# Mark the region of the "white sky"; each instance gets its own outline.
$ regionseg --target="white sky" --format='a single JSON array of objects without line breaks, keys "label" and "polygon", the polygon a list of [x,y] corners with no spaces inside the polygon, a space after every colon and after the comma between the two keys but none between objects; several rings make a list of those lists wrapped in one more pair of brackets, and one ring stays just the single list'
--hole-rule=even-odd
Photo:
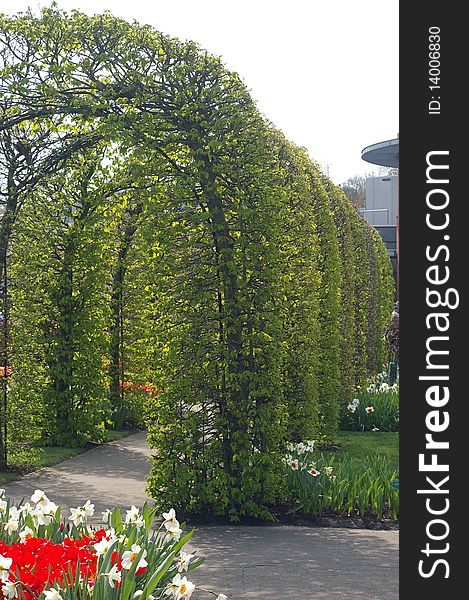
[{"label": "white sky", "polygon": [[[373,172],[378,168],[361,159],[361,151],[365,146],[396,137],[398,133],[398,18],[399,0],[101,0],[58,0],[59,7],[66,10],[75,8],[92,15],[108,8],[114,15],[154,26],[158,30],[184,40],[192,39],[212,53],[220,56],[228,68],[239,73],[264,115],[292,141],[307,148],[312,159],[316,160],[338,185],[353,176]],[[30,7],[34,10],[49,5],[50,1],[34,0],[0,0],[0,11],[11,15]]]}]

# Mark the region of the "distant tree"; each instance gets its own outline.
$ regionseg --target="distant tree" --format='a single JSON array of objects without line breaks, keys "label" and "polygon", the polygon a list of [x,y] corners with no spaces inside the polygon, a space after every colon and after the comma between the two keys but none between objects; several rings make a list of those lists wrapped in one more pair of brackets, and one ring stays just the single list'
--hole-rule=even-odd
[{"label": "distant tree", "polygon": [[341,188],[356,210],[361,209],[365,207],[366,191],[366,179],[375,175],[371,173],[363,175],[356,175],[351,177],[341,184]]},{"label": "distant tree", "polygon": [[396,175],[398,174],[398,169],[393,167],[377,166],[377,170],[365,174],[352,176],[340,185],[341,188],[356,210],[365,208],[366,200],[366,182],[369,177],[381,177]]}]

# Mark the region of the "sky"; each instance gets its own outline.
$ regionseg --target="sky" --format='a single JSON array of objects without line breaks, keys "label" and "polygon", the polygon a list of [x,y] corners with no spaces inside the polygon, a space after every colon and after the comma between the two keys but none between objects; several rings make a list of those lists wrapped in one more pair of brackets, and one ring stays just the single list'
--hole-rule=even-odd
[{"label": "sky", "polygon": [[[398,136],[399,0],[224,0],[57,0],[58,7],[65,10],[77,9],[89,14],[97,14],[106,9],[127,20],[151,25],[160,31],[183,40],[192,40],[213,54],[220,57],[228,69],[236,71],[249,89],[261,112],[294,143],[307,149],[311,158],[318,162],[334,183],[339,184],[354,176],[378,172],[378,167],[361,160],[361,151],[366,146]],[[29,8],[36,12],[51,2],[39,0],[0,0],[0,12],[14,14]]]}]

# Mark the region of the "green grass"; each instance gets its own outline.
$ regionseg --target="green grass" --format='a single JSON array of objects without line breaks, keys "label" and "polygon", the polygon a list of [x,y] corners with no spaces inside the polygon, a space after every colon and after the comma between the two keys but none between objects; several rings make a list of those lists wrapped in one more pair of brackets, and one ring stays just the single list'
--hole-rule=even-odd
[{"label": "green grass", "polygon": [[[339,431],[335,437],[335,445],[341,447],[339,451],[326,451],[316,447],[313,452],[298,453],[294,448],[290,454],[298,459],[298,468],[287,467],[287,484],[295,504],[294,511],[300,510],[313,515],[321,515],[325,509],[332,509],[344,514],[364,514],[370,511],[379,519],[386,513],[397,519],[399,512],[399,493],[394,489],[392,484],[399,476],[399,434],[386,432],[359,432]],[[310,471],[312,467],[319,472],[313,477]]]},{"label": "green grass", "polygon": [[[336,444],[341,448],[340,452],[333,453],[336,455],[335,460],[340,461],[346,458],[366,458],[367,456],[376,455],[384,456],[392,462],[399,463],[399,434],[392,432],[358,432],[340,431],[335,435]],[[324,452],[324,456],[330,454]]]},{"label": "green grass", "polygon": [[[34,446],[32,445],[21,449],[17,449],[9,455],[9,467],[13,470],[5,472],[0,471],[0,485],[6,484],[19,478],[24,473],[44,467],[53,466],[75,456],[83,453],[90,449],[91,445],[73,448],[59,447],[50,447]],[[105,433],[104,443],[116,441],[130,435],[133,431],[125,430],[120,431],[108,430]]]}]

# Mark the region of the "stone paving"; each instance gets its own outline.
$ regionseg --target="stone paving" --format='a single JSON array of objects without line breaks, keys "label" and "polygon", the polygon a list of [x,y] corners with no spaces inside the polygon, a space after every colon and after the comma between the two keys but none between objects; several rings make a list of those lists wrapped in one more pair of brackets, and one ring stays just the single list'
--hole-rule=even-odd
[{"label": "stone paving", "polygon": [[[192,600],[214,600],[218,593],[225,593],[230,600],[326,600],[339,598],[343,600],[398,600],[398,531],[377,531],[278,525],[252,526],[197,526],[189,548],[206,557],[205,563],[189,575],[198,588]],[[117,506],[124,510],[132,505],[141,506],[148,498],[144,490],[146,477],[149,471],[149,451],[144,431],[118,441],[96,448],[53,467],[40,470],[5,486],[7,495],[16,499],[29,498],[35,489],[43,489],[50,498],[65,509],[82,504],[89,499],[94,503],[98,519],[101,511]]]}]

